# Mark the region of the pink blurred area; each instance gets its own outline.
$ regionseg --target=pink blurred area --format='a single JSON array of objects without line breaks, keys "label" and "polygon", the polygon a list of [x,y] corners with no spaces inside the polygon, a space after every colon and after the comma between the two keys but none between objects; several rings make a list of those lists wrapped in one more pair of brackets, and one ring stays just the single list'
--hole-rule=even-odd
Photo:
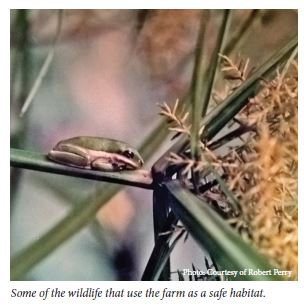
[{"label": "pink blurred area", "polygon": [[83,56],[81,60],[74,63],[69,72],[70,76],[69,85],[71,89],[73,101],[78,105],[81,110],[82,115],[90,118],[89,124],[104,127],[110,127],[114,134],[118,134],[128,125],[128,121],[132,123],[132,114],[134,106],[131,97],[133,93],[129,93],[127,85],[127,69],[128,53],[131,47],[128,38],[129,31],[123,31],[123,29],[119,31],[114,31],[104,34],[91,45],[87,53]]},{"label": "pink blurred area", "polygon": [[[40,100],[32,110],[40,114],[38,103],[48,114],[46,119],[42,117],[41,130],[32,131],[41,143],[36,145],[45,148],[61,139],[77,135],[95,135],[124,140],[135,146],[139,145],[146,135],[155,125],[158,119],[156,103],[176,99],[184,94],[188,83],[185,79],[185,74],[189,77],[185,68],[188,64],[189,56],[193,54],[197,31],[197,12],[167,12],[169,18],[164,24],[165,16],[161,10],[149,17],[142,30],[138,32],[137,25],[138,10],[68,10],[64,12],[62,29],[59,42],[56,47],[56,53],[50,73],[52,78],[39,95]],[[47,48],[51,47],[58,20],[58,11],[37,11],[32,17],[32,39],[47,52]],[[193,17],[193,21],[189,25],[185,22],[189,15]],[[52,101],[43,107],[43,101]],[[52,99],[52,92],[58,97]],[[175,21],[174,16],[179,16]],[[171,33],[174,28],[175,32]]]}]

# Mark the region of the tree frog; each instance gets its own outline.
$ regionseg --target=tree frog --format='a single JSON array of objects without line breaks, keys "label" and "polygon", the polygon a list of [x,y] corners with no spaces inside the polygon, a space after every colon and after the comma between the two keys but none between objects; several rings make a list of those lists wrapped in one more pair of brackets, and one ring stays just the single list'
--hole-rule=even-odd
[{"label": "tree frog", "polygon": [[48,154],[48,158],[56,162],[79,168],[92,169],[103,171],[111,171],[134,170],[140,168],[143,164],[143,160],[137,150],[133,148],[127,143],[116,140],[101,137],[83,136],[76,137],[60,141]]}]

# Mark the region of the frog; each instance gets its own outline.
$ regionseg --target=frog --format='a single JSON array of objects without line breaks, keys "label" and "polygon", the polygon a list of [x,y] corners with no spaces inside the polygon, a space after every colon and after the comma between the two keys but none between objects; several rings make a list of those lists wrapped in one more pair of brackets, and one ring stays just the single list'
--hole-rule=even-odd
[{"label": "frog", "polygon": [[78,136],[59,141],[47,155],[49,159],[55,162],[74,167],[93,170],[106,171],[114,171],[135,170],[140,168],[143,166],[144,162],[138,151],[126,142],[108,138],[91,136]]}]

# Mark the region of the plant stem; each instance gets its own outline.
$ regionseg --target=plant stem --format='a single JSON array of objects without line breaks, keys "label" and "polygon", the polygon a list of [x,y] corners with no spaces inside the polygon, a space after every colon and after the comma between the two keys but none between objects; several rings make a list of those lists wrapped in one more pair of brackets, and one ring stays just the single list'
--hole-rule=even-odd
[{"label": "plant stem", "polygon": [[200,28],[196,46],[196,52],[195,57],[194,68],[191,82],[190,97],[191,102],[192,106],[192,112],[191,141],[191,152],[193,159],[198,159],[200,154],[199,139],[199,132],[201,117],[201,108],[202,110],[201,102],[204,76],[204,72],[206,64],[205,57],[207,56],[203,57],[203,47],[206,25],[205,15],[202,11],[201,15]]},{"label": "plant stem", "polygon": [[95,180],[103,181],[122,184],[139,187],[147,189],[152,189],[152,179],[149,171],[141,170],[132,171],[114,172],[100,172],[102,171],[84,169],[72,167],[56,163],[48,160],[44,154],[32,152],[16,149],[11,149],[11,166],[15,167],[28,169],[38,171],[51,173]]},{"label": "plant stem", "polygon": [[212,53],[212,57],[210,63],[211,63],[205,75],[206,75],[204,82],[205,86],[203,87],[202,100],[202,106],[203,106],[201,114],[202,118],[206,115],[211,95],[215,81],[216,77],[216,71],[219,64],[219,53],[222,53],[222,51],[226,42],[230,28],[231,18],[231,10],[224,10],[222,22],[219,31],[215,47]]},{"label": "plant stem", "polygon": [[[154,233],[154,237],[155,243],[156,243],[158,239],[161,232],[164,231],[164,225],[166,225],[166,223],[168,216],[168,212],[169,210],[168,205],[167,194],[161,186],[156,186],[154,190],[153,197],[153,211]],[[169,256],[167,260],[164,264],[162,272],[159,277],[159,280],[169,280],[170,278],[170,261]],[[167,249],[169,246],[167,241]]]},{"label": "plant stem", "polygon": [[61,31],[62,26],[63,12],[64,11],[60,10],[58,12],[58,19],[57,28],[54,40],[51,49],[50,49],[46,58],[35,80],[29,93],[28,94],[22,107],[19,115],[21,117],[25,114],[37,93],[43,80],[49,69],[51,63],[54,57],[56,45],[57,45]]},{"label": "plant stem", "polygon": [[237,50],[237,49],[247,37],[252,25],[256,22],[258,21],[262,14],[262,10],[254,9],[252,11],[241,27],[238,27],[238,30],[234,33],[233,37],[232,37],[222,53],[226,55],[229,55],[233,50]]},{"label": "plant stem", "polygon": [[[29,10],[22,9],[20,10],[15,10],[15,19],[11,27],[11,40],[15,39],[16,45],[11,63],[11,80],[10,97],[11,115],[13,115],[12,120],[14,121],[13,126],[17,127],[11,132],[10,139],[10,143],[12,147],[22,148],[26,142],[26,138],[28,127],[28,119],[20,120],[18,119],[16,114],[18,113],[25,98],[28,93],[31,79],[32,59],[29,44],[29,31],[30,25],[28,16]],[[15,200],[17,194],[22,173],[21,169],[12,169],[10,175],[10,179],[11,187],[10,192],[11,200],[10,205],[11,211],[10,210],[11,216],[14,210]]]},{"label": "plant stem", "polygon": [[172,227],[177,224],[178,220],[173,212],[170,212],[160,232],[164,234],[158,235],[158,236],[155,242],[155,245],[146,266],[141,280],[145,281],[152,280],[159,280],[159,276],[160,276],[163,270],[164,266],[164,262],[166,263],[168,258],[169,248],[168,244],[174,233]]},{"label": "plant stem", "polygon": [[[207,204],[181,185],[179,181],[172,181],[165,184],[170,196],[170,207],[196,241],[204,248],[206,248],[215,259],[216,263],[220,265],[221,269],[234,270],[240,271],[245,269],[262,270],[271,270],[272,268],[266,259],[262,256],[251,246],[242,239],[234,229],[223,219]],[[234,280],[282,280],[281,277],[271,275],[267,276],[259,275],[255,276],[249,275],[237,275]]]}]

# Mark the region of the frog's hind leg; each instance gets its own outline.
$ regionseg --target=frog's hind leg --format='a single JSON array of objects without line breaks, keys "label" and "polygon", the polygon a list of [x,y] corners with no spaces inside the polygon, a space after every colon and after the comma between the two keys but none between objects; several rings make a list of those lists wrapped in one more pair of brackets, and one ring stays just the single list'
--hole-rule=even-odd
[{"label": "frog's hind leg", "polygon": [[117,164],[115,163],[109,163],[108,159],[102,158],[98,158],[91,162],[91,164],[93,169],[96,169],[102,171],[119,171],[123,169]]},{"label": "frog's hind leg", "polygon": [[91,169],[91,164],[90,157],[86,150],[78,146],[73,145],[61,144],[59,143],[54,149],[49,152],[48,157],[50,159],[57,162],[68,165],[76,167]]}]

